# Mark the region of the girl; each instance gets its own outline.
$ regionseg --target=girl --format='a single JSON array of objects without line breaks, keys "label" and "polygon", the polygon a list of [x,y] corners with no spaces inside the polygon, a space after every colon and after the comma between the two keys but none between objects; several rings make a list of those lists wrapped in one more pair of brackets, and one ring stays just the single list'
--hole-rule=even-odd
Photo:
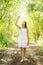
[{"label": "girl", "polygon": [[19,18],[18,16],[16,23],[17,27],[20,29],[20,33],[18,43],[18,47],[22,48],[21,49],[21,59],[22,57],[21,62],[25,61],[23,60],[28,60],[25,58],[26,52],[26,48],[28,45],[28,41],[29,43],[28,38],[28,32],[27,25],[26,21],[23,21],[22,26],[23,27],[19,27],[17,24],[17,22]]}]

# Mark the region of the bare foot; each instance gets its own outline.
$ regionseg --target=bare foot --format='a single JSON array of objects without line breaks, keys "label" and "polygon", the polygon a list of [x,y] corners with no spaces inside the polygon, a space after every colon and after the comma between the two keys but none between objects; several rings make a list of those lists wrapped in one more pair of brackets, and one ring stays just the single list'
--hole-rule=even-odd
[{"label": "bare foot", "polygon": [[23,62],[25,60],[23,59],[22,58],[20,62]]},{"label": "bare foot", "polygon": [[26,61],[29,59],[25,58],[23,59]]}]

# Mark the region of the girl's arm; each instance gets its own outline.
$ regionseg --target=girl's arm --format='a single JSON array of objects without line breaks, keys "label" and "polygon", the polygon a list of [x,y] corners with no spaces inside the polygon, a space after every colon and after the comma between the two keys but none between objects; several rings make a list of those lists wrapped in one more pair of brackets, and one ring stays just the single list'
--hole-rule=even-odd
[{"label": "girl's arm", "polygon": [[29,32],[27,28],[27,36],[28,40],[27,44],[29,44]]},{"label": "girl's arm", "polygon": [[16,25],[20,30],[21,26],[20,28],[17,24],[19,17],[19,15],[16,21]]}]

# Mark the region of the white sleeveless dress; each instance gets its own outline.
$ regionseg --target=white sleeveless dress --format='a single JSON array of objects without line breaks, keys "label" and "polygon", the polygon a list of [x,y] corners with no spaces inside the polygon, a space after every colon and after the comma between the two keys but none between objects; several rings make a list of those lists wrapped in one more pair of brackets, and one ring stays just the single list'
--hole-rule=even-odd
[{"label": "white sleeveless dress", "polygon": [[21,28],[19,38],[18,43],[18,47],[22,47],[23,48],[27,47],[27,41],[28,43],[27,36],[27,29],[25,28]]}]

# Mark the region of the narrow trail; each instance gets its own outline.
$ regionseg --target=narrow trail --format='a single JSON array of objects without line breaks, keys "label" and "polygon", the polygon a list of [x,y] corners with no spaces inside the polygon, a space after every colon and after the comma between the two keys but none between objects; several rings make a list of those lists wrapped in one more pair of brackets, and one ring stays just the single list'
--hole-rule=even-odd
[{"label": "narrow trail", "polygon": [[0,49],[0,65],[43,65],[43,56],[36,55],[36,50],[37,50],[39,46],[34,45],[30,45],[27,49],[27,56],[26,56],[28,60],[26,61],[21,62],[23,63],[20,62],[21,58],[20,54],[20,50],[17,46],[16,44],[15,47],[11,48],[11,47],[4,49]]}]

